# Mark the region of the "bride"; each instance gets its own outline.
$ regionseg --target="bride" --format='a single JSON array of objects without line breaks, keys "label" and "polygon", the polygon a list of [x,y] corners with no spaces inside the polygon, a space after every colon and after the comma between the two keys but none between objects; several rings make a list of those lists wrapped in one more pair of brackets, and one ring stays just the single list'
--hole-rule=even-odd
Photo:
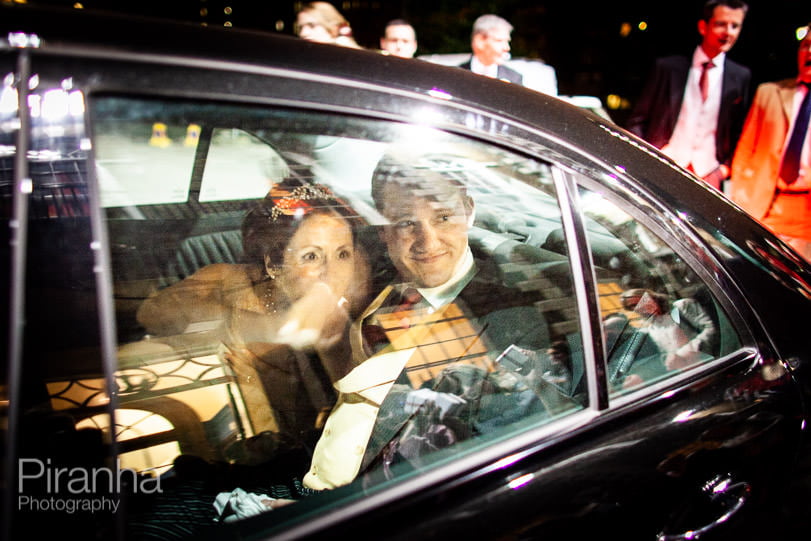
[{"label": "bride", "polygon": [[202,322],[216,322],[218,338],[226,347],[225,356],[235,373],[247,405],[255,433],[270,431],[298,441],[307,439],[318,428],[335,401],[331,384],[352,368],[341,364],[351,362],[345,355],[324,354],[340,342],[348,324],[367,304],[369,292],[369,270],[367,258],[356,242],[354,229],[364,221],[323,185],[295,185],[288,180],[273,187],[263,201],[247,213],[242,225],[243,264],[218,263],[204,267],[185,279],[158,292],[144,301],[137,314],[138,322],[152,335],[165,337],[180,334]]}]

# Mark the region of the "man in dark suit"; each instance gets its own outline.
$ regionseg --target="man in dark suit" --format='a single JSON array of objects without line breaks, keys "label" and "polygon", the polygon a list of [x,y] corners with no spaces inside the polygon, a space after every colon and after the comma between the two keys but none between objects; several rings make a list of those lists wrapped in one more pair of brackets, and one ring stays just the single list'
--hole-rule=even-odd
[{"label": "man in dark suit", "polygon": [[513,29],[512,25],[504,19],[494,14],[481,15],[474,23],[471,38],[472,58],[459,66],[479,74],[518,84],[523,84],[523,78],[521,74],[503,64],[508,57],[510,50],[511,33]]},{"label": "man in dark suit", "polygon": [[720,189],[723,181],[729,177],[730,165],[750,102],[751,73],[749,69],[730,60],[726,55],[738,39],[748,7],[742,0],[710,0],[705,4],[703,17],[698,23],[698,31],[703,39],[691,57],[675,56],[658,58],[626,126],[629,130],[659,148],[680,165],[690,170],[713,186]]},{"label": "man in dark suit", "polygon": [[540,292],[510,290],[484,261],[476,260],[468,242],[468,231],[474,220],[474,203],[453,173],[431,170],[431,163],[412,156],[384,157],[373,175],[372,198],[386,221],[380,234],[399,277],[380,293],[348,331],[353,368],[333,385],[339,396],[314,451],[311,466],[302,483],[308,489],[329,489],[349,483],[360,474],[385,471],[396,461],[419,465],[427,453],[492,429],[531,416],[574,405],[552,389],[547,403],[547,384],[523,376],[549,344],[549,327],[538,306]]}]

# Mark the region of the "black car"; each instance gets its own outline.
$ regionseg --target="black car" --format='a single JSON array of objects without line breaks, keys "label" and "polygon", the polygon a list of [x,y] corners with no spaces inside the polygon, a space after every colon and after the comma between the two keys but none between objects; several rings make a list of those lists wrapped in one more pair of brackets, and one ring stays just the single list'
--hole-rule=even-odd
[{"label": "black car", "polygon": [[[604,118],[524,88],[429,63],[242,31],[3,5],[0,104],[0,181],[3,222],[2,408],[4,533],[10,538],[252,539],[279,538],[427,539],[457,537],[513,539],[776,539],[808,536],[807,428],[811,353],[811,268],[798,255],[724,197]],[[372,430],[338,446],[334,467],[346,476],[327,489],[310,482],[342,407],[362,403]],[[371,302],[411,284],[422,294],[423,312],[389,309],[383,354],[367,350],[372,338],[350,341],[360,320],[385,311]],[[346,379],[381,359],[396,368],[378,399],[347,388]],[[457,249],[452,289],[406,272],[407,265],[429,266]],[[382,178],[400,176],[424,187],[380,204],[371,187]],[[263,237],[248,225],[258,216],[267,224],[291,224],[280,248],[256,248]],[[433,229],[452,228],[459,244],[427,239]],[[407,257],[395,251],[395,239],[421,236]],[[449,186],[463,204],[445,211],[440,186]],[[325,222],[312,239],[300,231],[318,213]],[[405,422],[383,438],[387,418],[405,413]]]}]

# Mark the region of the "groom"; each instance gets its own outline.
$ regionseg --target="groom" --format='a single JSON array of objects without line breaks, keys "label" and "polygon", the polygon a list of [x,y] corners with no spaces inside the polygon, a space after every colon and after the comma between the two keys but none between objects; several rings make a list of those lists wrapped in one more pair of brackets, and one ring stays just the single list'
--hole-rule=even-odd
[{"label": "groom", "polygon": [[375,171],[371,192],[376,206],[387,222],[380,233],[400,280],[386,288],[351,327],[350,338],[354,369],[333,384],[339,396],[316,446],[310,469],[303,481],[305,487],[318,490],[329,489],[349,483],[361,474],[403,462],[418,466],[427,453],[532,414],[546,411],[542,402],[518,374],[500,366],[497,361],[504,353],[527,357],[548,347],[548,329],[541,313],[533,305],[533,295],[507,289],[475,261],[468,243],[468,231],[474,219],[474,202],[453,173],[438,172],[412,158],[395,159],[387,155]]}]

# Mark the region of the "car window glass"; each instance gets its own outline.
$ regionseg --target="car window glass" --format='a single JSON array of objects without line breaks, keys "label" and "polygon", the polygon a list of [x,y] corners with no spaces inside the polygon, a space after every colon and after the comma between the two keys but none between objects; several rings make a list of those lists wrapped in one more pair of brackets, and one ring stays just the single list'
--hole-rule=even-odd
[{"label": "car window glass", "polygon": [[[326,484],[360,486],[406,478],[529,428],[543,426],[588,407],[583,353],[567,246],[561,234],[561,215],[548,164],[482,143],[419,126],[281,109],[101,96],[92,99],[90,111],[110,252],[118,337],[116,434],[121,467],[167,483],[165,490],[185,490],[214,474],[219,480],[215,492],[193,492],[191,498],[163,498],[157,509],[148,493],[136,497],[133,523],[166,526],[178,516],[169,511],[196,504],[213,513],[216,492],[240,490],[298,500],[320,491],[319,449],[336,433],[357,462],[354,471],[325,473]],[[110,437],[109,419],[90,407],[107,397],[102,375],[89,372],[55,381],[51,397],[69,411],[78,428]],[[367,435],[347,435],[336,411],[359,396],[377,406]],[[166,124],[166,141],[152,145],[156,124]],[[366,395],[356,382],[371,377],[377,390]],[[374,195],[371,180],[385,178],[386,188]],[[370,368],[382,357],[393,373]]]},{"label": "car window glass", "polygon": [[587,235],[595,268],[606,347],[607,371],[610,392],[620,394],[649,385],[730,353],[740,346],[739,338],[720,305],[707,286],[674,247],[675,243],[666,241],[643,222],[631,216],[620,206],[597,192],[581,187],[580,198],[586,219]]},{"label": "car window glass", "polygon": [[199,139],[199,133],[192,122],[184,123],[162,116],[158,110],[149,118],[130,118],[126,124],[117,123],[113,126],[107,125],[107,119],[126,117],[127,112],[112,109],[121,105],[116,102],[101,101],[98,105],[99,110],[98,122],[94,136],[97,174],[101,185],[102,207],[120,207],[186,201],[189,195],[195,152]]},{"label": "car window glass", "polygon": [[[221,201],[263,197],[270,189],[268,179],[284,178],[287,174],[287,164],[270,146],[244,130],[215,128],[212,133],[210,147],[207,153],[201,184],[199,200],[204,202],[211,201]],[[185,144],[190,145],[200,138],[201,125],[192,124],[188,126]]]}]

